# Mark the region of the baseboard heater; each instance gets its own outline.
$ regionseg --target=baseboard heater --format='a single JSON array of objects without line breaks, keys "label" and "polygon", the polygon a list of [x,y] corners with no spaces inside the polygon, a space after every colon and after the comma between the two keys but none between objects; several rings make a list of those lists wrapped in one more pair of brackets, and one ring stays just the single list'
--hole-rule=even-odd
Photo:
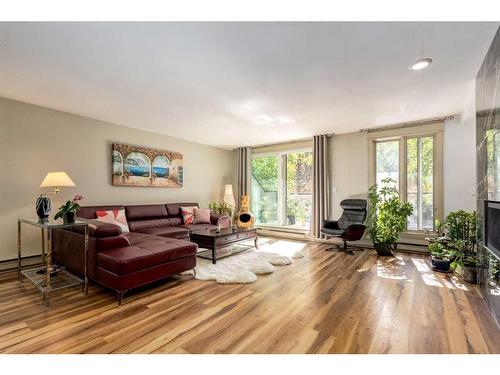
[{"label": "baseboard heater", "polygon": [[296,231],[284,228],[276,228],[272,227],[266,228],[259,227],[258,229],[257,227],[257,232],[264,235],[273,235],[271,234],[280,235],[285,235],[296,238],[307,239],[306,235],[304,232],[300,231]]}]

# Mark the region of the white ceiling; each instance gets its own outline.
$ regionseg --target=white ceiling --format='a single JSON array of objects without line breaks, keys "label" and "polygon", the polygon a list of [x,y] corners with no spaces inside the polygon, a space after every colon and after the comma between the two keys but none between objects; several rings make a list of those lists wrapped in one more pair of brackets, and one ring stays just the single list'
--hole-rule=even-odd
[{"label": "white ceiling", "polygon": [[[498,23],[365,23],[0,23],[0,96],[19,100],[136,128],[148,130],[206,144],[228,148],[239,146],[265,144],[307,137],[323,133],[345,133],[365,128],[459,113],[466,95],[497,29]],[[430,68],[417,72],[408,71],[408,66],[414,59],[430,56],[434,61]]]}]

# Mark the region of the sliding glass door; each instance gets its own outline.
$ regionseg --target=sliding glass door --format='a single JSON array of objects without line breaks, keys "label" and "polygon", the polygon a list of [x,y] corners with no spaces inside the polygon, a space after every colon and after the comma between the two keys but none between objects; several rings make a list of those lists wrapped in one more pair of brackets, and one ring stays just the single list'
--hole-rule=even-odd
[{"label": "sliding glass door", "polygon": [[278,225],[279,212],[278,208],[280,172],[279,164],[279,155],[267,155],[269,156],[252,157],[252,192],[251,201],[252,211],[256,217],[256,224],[271,224]]},{"label": "sliding glass door", "polygon": [[308,230],[310,225],[312,198],[312,152],[308,150],[281,152],[268,154],[252,155],[252,210],[256,217],[257,225],[277,226],[303,230]]}]

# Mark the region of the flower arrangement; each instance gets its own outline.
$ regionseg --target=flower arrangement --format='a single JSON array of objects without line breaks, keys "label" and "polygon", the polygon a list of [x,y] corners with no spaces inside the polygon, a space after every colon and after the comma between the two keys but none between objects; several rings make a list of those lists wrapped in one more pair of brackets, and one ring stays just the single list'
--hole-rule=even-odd
[{"label": "flower arrangement", "polygon": [[73,197],[71,201],[69,200],[59,208],[59,210],[54,217],[55,220],[62,218],[65,223],[70,223],[76,221],[76,213],[80,208],[79,202],[85,198],[78,194]]}]

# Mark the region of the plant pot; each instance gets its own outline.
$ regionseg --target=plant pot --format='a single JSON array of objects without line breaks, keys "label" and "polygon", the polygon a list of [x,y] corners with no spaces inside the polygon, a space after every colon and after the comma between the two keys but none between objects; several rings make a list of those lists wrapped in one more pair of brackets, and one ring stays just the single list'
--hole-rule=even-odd
[{"label": "plant pot", "polygon": [[431,256],[431,261],[433,270],[440,272],[449,272],[450,268],[451,260],[449,259],[442,259]]},{"label": "plant pot", "polygon": [[379,256],[394,256],[397,248],[397,244],[383,243],[374,243],[374,246]]},{"label": "plant pot", "polygon": [[296,222],[295,216],[291,215],[289,215],[287,216],[288,222],[289,225],[294,225]]},{"label": "plant pot", "polygon": [[74,211],[70,211],[72,212],[67,212],[62,215],[63,221],[66,224],[74,223],[76,220],[76,212]]},{"label": "plant pot", "polygon": [[472,284],[477,284],[477,270],[476,265],[469,265],[465,264],[462,269],[464,282],[465,281]]}]

